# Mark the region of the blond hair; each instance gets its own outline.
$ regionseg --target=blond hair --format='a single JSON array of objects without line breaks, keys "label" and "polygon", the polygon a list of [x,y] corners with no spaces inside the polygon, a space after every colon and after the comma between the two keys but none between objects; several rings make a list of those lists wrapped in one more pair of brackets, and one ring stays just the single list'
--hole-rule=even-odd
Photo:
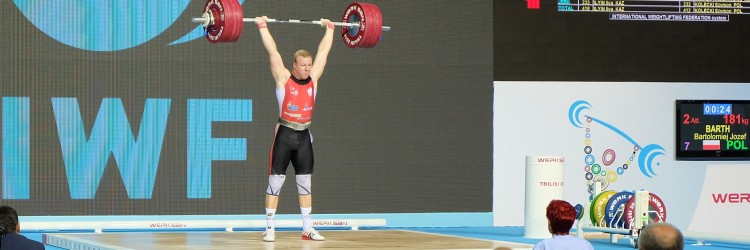
[{"label": "blond hair", "polygon": [[299,57],[312,57],[310,53],[307,50],[301,49],[294,53],[293,62],[296,63],[296,59]]}]

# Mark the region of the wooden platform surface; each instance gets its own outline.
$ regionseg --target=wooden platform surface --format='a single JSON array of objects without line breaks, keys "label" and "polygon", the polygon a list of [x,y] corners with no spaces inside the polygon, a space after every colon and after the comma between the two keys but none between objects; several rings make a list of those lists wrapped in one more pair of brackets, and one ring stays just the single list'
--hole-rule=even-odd
[{"label": "wooden platform surface", "polygon": [[174,250],[188,249],[192,250],[247,249],[303,249],[307,250],[322,249],[481,249],[531,249],[531,245],[516,243],[475,239],[446,235],[425,233],[405,230],[385,230],[329,231],[319,231],[327,239],[323,241],[301,240],[301,232],[293,231],[284,231],[276,232],[277,238],[275,242],[263,242],[261,232],[140,232],[63,234],[67,239],[100,243],[104,246],[114,246],[133,249],[151,249]]}]

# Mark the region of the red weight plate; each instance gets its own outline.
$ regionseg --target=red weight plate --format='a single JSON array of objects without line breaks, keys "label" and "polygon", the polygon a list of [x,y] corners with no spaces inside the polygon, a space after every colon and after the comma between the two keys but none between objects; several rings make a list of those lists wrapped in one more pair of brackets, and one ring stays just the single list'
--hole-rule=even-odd
[{"label": "red weight plate", "polygon": [[241,4],[236,0],[234,0],[237,6],[237,13],[238,15],[236,19],[234,20],[237,22],[236,31],[236,39],[233,40],[236,41],[239,39],[239,38],[243,30],[244,25],[243,16],[243,10]]},{"label": "red weight plate", "polygon": [[213,17],[213,24],[206,28],[206,32],[205,37],[212,43],[216,43],[220,42],[222,36],[225,32],[225,19],[223,14],[224,12],[224,6],[221,1],[217,0],[208,0],[204,8],[204,12],[212,13]]},{"label": "red weight plate", "polygon": [[225,4],[225,11],[226,9],[225,17],[227,25],[229,28],[229,32],[224,42],[236,42],[239,38],[244,24],[243,19],[243,12],[241,6],[237,0],[223,0]]},{"label": "red weight plate", "polygon": [[364,42],[358,47],[364,48],[368,48],[372,47],[372,45],[374,34],[374,29],[377,21],[377,17],[375,16],[375,12],[371,4],[367,3],[362,3],[363,9],[365,13],[367,28],[363,34],[363,38]]},{"label": "red weight plate", "polygon": [[[655,216],[649,213],[649,220],[656,222],[661,222],[666,221],[667,216],[666,207],[662,199],[656,195],[650,192],[649,203],[649,211],[655,211],[659,216]],[[624,213],[625,215],[625,228],[630,228],[630,223],[636,217],[635,213],[635,209],[634,196],[626,204]]]},{"label": "red weight plate", "polygon": [[343,27],[341,31],[342,33],[342,37],[345,43],[349,48],[366,47],[372,47],[372,40],[376,35],[379,40],[379,35],[374,34],[373,32],[382,32],[382,23],[380,26],[379,31],[374,31],[374,29],[369,27],[372,22],[383,23],[380,21],[376,20],[377,18],[372,16],[376,11],[372,10],[378,8],[374,5],[363,3],[358,3],[354,2],[347,7],[342,18],[342,22],[347,23],[358,23],[360,27]]},{"label": "red weight plate", "polygon": [[[347,47],[352,48],[357,48],[358,44],[362,42],[362,26],[357,28],[353,27],[343,27],[341,30],[343,40]],[[353,2],[345,9],[342,19],[342,22],[347,23],[361,23],[360,20],[363,15],[361,5],[360,7],[359,3]]]},{"label": "red weight plate", "polygon": [[231,42],[235,35],[236,22],[231,18],[234,17],[234,2],[231,0],[217,0],[221,2],[224,8],[223,16],[225,25],[224,32],[220,39],[220,42]]},{"label": "red weight plate", "polygon": [[367,43],[360,47],[370,48],[374,47],[380,39],[382,32],[382,15],[380,10],[377,5],[369,3],[365,5],[366,11],[368,13],[367,17],[368,25],[368,29],[366,33],[366,39]]},{"label": "red weight plate", "polygon": [[234,42],[238,40],[243,26],[242,7],[237,0],[208,0],[205,6],[204,11],[212,13],[213,17],[213,24],[206,29],[206,37],[211,43],[228,42]]}]

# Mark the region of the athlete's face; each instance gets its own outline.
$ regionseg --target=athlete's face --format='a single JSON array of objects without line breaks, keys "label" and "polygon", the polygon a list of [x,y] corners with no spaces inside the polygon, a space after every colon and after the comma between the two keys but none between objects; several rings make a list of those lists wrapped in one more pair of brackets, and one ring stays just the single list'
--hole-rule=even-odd
[{"label": "athlete's face", "polygon": [[311,68],[312,66],[312,58],[310,57],[297,57],[294,64],[293,65],[293,69],[295,73],[295,77],[296,77],[301,80],[307,79],[309,77]]}]

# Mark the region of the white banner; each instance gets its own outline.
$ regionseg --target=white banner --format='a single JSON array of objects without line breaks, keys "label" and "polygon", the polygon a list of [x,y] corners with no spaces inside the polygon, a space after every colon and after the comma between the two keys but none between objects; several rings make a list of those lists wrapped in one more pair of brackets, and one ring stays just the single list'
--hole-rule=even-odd
[{"label": "white banner", "polygon": [[698,204],[696,208],[688,230],[692,232],[702,232],[723,234],[730,235],[750,235],[750,185],[745,184],[750,173],[750,164],[722,165],[710,164],[707,168],[703,189],[699,196]]},{"label": "white banner", "polygon": [[676,161],[675,154],[676,100],[749,100],[750,84],[734,83],[660,83],[628,82],[494,82],[493,144],[493,224],[497,226],[521,226],[524,221],[524,174],[524,161],[526,155],[557,155],[565,158],[564,183],[564,197],[570,204],[582,204],[588,217],[591,209],[585,205],[592,199],[588,184],[594,180],[605,182],[604,191],[627,191],[646,190],[660,197],[666,207],[667,221],[682,229],[720,235],[735,234],[750,236],[750,190],[743,177],[750,175],[750,166],[747,162],[693,161]]}]

